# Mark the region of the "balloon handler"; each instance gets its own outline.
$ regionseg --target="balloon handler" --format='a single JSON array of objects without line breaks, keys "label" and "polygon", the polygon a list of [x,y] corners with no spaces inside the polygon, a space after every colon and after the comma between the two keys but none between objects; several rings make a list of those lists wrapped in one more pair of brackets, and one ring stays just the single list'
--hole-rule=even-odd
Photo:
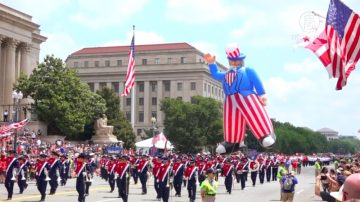
[{"label": "balloon handler", "polygon": [[246,56],[240,52],[239,48],[235,46],[231,46],[226,49],[226,54],[231,68],[225,72],[222,72],[218,70],[215,56],[208,53],[204,55],[204,60],[208,63],[209,69],[213,78],[222,82],[224,94],[225,94],[223,113],[224,142],[218,145],[216,149],[216,153],[231,153],[240,150],[240,142],[244,141],[245,133],[245,129],[246,125],[250,128],[256,138],[263,147],[268,148],[274,144],[276,139],[271,121],[264,107],[267,101],[262,83],[254,69],[244,66],[244,60]]}]

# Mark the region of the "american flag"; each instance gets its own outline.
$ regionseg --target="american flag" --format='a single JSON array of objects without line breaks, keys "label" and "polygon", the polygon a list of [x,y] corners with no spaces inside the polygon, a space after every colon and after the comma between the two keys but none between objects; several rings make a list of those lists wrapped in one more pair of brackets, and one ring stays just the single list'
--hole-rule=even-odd
[{"label": "american flag", "polygon": [[360,56],[360,24],[359,15],[353,12],[352,10],[339,0],[331,0],[327,14],[325,30],[313,41],[309,43],[306,47],[315,53],[319,58],[328,72],[330,78],[338,78],[336,90],[340,90],[346,85],[347,79],[352,71],[355,69],[355,66]]},{"label": "american flag", "polygon": [[231,86],[233,82],[234,81],[236,76],[236,72],[231,70],[227,72],[225,76],[225,78],[226,82],[230,85],[228,86]]},{"label": "american flag", "polygon": [[135,60],[134,56],[135,52],[134,37],[133,35],[132,39],[129,54],[128,68],[127,71],[126,79],[124,91],[121,96],[126,96],[130,93],[131,89],[134,85],[135,79]]},{"label": "american flag", "polygon": [[3,134],[8,132],[13,129],[16,129],[24,127],[29,121],[29,119],[25,119],[19,122],[15,123],[14,123],[4,126],[0,127],[0,134]]}]

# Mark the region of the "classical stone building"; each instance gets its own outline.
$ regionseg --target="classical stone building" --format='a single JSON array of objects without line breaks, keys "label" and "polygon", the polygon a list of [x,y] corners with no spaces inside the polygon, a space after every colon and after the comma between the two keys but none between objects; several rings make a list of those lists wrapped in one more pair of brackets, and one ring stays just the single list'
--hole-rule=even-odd
[{"label": "classical stone building", "polygon": [[330,139],[331,140],[339,139],[338,132],[332,129],[328,128],[323,128],[316,131],[317,132],[318,132],[325,136],[329,142]]},{"label": "classical stone building", "polygon": [[[170,43],[166,44],[138,45],[135,48],[136,71],[135,76],[136,83],[135,88],[136,107],[135,114],[135,124],[134,131],[137,135],[141,134],[143,129],[148,129],[152,127],[151,117],[155,117],[157,121],[156,125],[163,130],[163,122],[164,116],[160,109],[160,100],[166,97],[181,99],[185,101],[191,101],[192,96],[199,95],[213,98],[222,101],[224,96],[223,95],[221,83],[213,79],[210,75],[207,67],[202,58],[203,54],[192,46],[186,43]],[[120,95],[124,89],[125,77],[127,69],[129,46],[115,46],[113,47],[104,47],[84,48],[71,54],[66,61],[68,66],[77,70],[80,77],[83,81],[87,82],[91,90],[95,91],[105,87],[113,88]],[[131,95],[124,97],[120,97],[121,101],[120,107],[125,113],[126,117],[130,120],[131,114]],[[219,65],[221,69],[225,70],[225,66]]]},{"label": "classical stone building", "polygon": [[[13,105],[12,93],[13,89],[13,85],[19,77],[21,71],[28,75],[29,75],[37,65],[39,58],[40,44],[46,40],[46,37],[40,35],[40,25],[34,23],[31,16],[6,6],[7,5],[0,4],[0,42],[1,46],[0,51],[0,110],[1,116],[0,120],[2,121],[3,117],[3,113],[6,109],[9,112],[10,120],[12,119]],[[22,103],[26,103],[27,101],[23,99]]]}]

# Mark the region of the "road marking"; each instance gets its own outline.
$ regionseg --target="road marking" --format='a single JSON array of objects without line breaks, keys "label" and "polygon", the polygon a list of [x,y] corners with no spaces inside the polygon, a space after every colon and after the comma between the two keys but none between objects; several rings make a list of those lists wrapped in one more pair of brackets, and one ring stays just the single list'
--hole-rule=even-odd
[{"label": "road marking", "polygon": [[113,201],[117,199],[108,199],[104,200],[96,201],[97,202],[102,202]]},{"label": "road marking", "polygon": [[296,194],[299,194],[305,190],[303,189],[302,189],[298,191],[297,190]]},{"label": "road marking", "polygon": [[[35,195],[20,197],[13,197],[12,200],[19,200],[30,199],[39,198],[42,196],[39,194]],[[70,194],[74,194],[76,193],[77,195],[77,191],[64,191],[62,192],[56,192],[56,194],[55,195],[51,195],[50,197]],[[92,188],[91,187],[90,191],[105,190],[109,189],[109,187],[107,186],[100,186],[102,187]],[[6,201],[0,200],[0,202],[4,202]],[[49,197],[48,193],[47,196],[48,197]]]}]

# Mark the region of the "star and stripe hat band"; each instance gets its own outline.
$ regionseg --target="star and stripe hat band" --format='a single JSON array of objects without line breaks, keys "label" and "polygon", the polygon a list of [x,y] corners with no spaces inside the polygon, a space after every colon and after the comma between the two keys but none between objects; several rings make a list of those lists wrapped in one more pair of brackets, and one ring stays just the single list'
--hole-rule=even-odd
[{"label": "star and stripe hat band", "polygon": [[240,52],[240,50],[237,46],[231,45],[233,46],[228,46],[225,50],[228,60],[241,60],[245,59],[246,55]]}]

